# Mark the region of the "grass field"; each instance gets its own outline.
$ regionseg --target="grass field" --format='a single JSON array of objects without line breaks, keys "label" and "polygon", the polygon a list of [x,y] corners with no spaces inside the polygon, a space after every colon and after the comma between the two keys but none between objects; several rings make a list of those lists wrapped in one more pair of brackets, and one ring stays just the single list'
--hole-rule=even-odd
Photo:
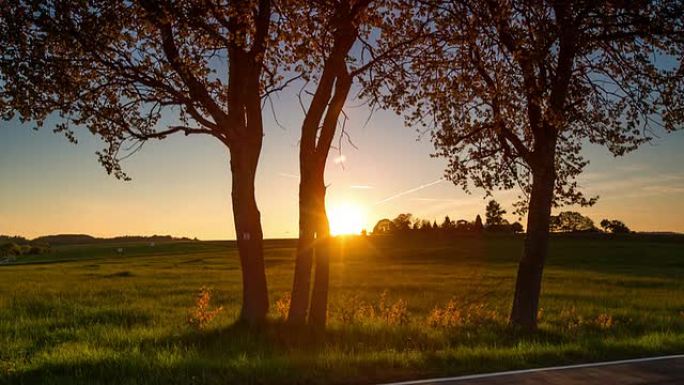
[{"label": "grass field", "polygon": [[[58,247],[52,254],[20,258],[17,264],[0,266],[0,383],[39,384],[154,384],[369,383],[671,353],[684,353],[684,237],[629,236],[621,237],[554,237],[544,279],[540,330],[532,334],[519,333],[505,326],[522,238],[507,236],[464,237],[445,240],[372,238],[338,240],[331,273],[330,328],[320,333],[289,329],[281,320],[276,303],[282,304],[291,284],[295,241],[266,241],[267,271],[273,311],[271,324],[255,330],[234,324],[240,304],[240,274],[236,250],[230,242],[193,242],[146,245],[91,245]],[[188,326],[187,317],[201,286],[211,289],[213,304],[225,308],[203,331]],[[118,246],[125,249],[124,255],[116,255]]]}]

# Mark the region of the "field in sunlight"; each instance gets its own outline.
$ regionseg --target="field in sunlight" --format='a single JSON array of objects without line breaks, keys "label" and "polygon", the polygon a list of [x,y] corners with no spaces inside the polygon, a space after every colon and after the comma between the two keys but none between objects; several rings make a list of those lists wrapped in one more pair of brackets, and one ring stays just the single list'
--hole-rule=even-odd
[{"label": "field in sunlight", "polygon": [[[272,307],[272,323],[258,330],[233,325],[240,303],[240,274],[236,250],[230,242],[193,242],[161,244],[65,246],[48,255],[19,259],[26,264],[0,266],[0,383],[87,384],[368,383],[670,353],[684,353],[684,238],[671,236],[581,237],[554,237],[544,279],[540,332],[525,335],[505,327],[522,238],[507,236],[476,236],[448,239],[339,238],[332,268],[330,326],[324,334],[290,329],[281,322],[276,303],[283,305],[291,283],[295,240],[266,241],[267,270]],[[187,318],[198,291],[204,285],[212,291],[212,304],[225,308],[204,331],[188,327]],[[116,255],[118,247],[124,247],[124,255]]]}]

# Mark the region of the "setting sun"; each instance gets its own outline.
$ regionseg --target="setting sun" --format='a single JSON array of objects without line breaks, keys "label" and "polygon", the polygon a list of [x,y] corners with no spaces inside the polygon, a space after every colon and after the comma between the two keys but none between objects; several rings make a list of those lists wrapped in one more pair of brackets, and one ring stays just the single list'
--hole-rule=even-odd
[{"label": "setting sun", "polygon": [[328,213],[330,224],[330,230],[332,235],[356,234],[360,234],[365,224],[365,216],[361,207],[355,204],[347,203],[342,203],[331,207]]}]

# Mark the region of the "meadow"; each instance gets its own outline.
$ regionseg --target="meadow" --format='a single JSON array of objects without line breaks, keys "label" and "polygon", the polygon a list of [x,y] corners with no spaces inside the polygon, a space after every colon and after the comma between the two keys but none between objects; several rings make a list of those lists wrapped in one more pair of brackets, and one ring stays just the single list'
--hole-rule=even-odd
[{"label": "meadow", "polygon": [[[611,235],[554,236],[544,277],[540,329],[532,334],[510,329],[506,323],[523,237],[491,234],[445,238],[337,237],[331,272],[330,322],[326,332],[292,328],[282,322],[291,283],[296,240],[269,240],[265,245],[272,312],[269,324],[253,328],[235,323],[239,309],[241,284],[237,252],[232,242],[173,242],[157,244],[109,244],[61,246],[48,255],[20,257],[15,264],[0,266],[0,384],[203,384],[322,383],[360,384],[684,352],[684,236]],[[188,317],[203,286],[211,293],[211,306],[224,308],[203,330],[188,325]]]}]

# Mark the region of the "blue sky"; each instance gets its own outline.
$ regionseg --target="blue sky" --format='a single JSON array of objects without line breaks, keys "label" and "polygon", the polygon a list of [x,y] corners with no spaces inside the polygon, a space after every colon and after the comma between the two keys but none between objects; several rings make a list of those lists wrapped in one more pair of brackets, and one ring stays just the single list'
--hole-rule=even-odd
[{"label": "blue sky", "polygon": [[[147,234],[168,234],[206,239],[229,239],[234,237],[230,200],[230,180],[227,150],[216,139],[204,136],[179,136],[147,143],[142,150],[124,162],[124,167],[133,180],[125,183],[107,175],[94,153],[103,146],[85,130],[77,131],[79,145],[73,145],[60,135],[51,133],[50,124],[38,131],[13,121],[0,123],[0,234],[17,234],[31,237],[59,233],[87,233],[100,236]],[[401,118],[388,111],[376,111],[367,125],[368,109],[352,99],[346,108],[350,118],[346,128],[357,148],[343,142],[341,163],[337,149],[331,153],[327,171],[329,209],[349,204],[362,208],[364,225],[370,230],[378,219],[408,211],[421,218],[440,220],[444,215],[472,220],[477,213],[483,214],[486,202],[480,190],[468,195],[449,182],[440,181],[446,160],[431,158],[432,147],[427,134],[420,140],[416,129],[405,127]],[[647,231],[684,231],[684,171],[684,132],[663,135],[626,157],[614,158],[603,148],[587,145],[584,154],[592,161],[580,181],[586,193],[600,195],[599,201],[593,208],[577,208],[597,222],[606,217],[623,219],[633,229]],[[265,112],[266,133],[257,181],[257,196],[266,237],[293,237],[297,234],[298,132],[302,115],[295,97],[283,95],[276,102],[276,113],[283,128],[274,123],[270,109]],[[509,212],[517,191],[494,194]]]}]

